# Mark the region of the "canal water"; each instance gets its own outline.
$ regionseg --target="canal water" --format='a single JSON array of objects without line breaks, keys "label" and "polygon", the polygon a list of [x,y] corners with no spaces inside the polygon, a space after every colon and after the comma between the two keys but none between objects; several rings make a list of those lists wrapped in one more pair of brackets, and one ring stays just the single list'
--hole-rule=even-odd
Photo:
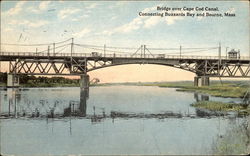
[{"label": "canal water", "polygon": [[[173,88],[166,88],[143,86],[102,86],[100,87],[90,87],[90,94],[87,102],[86,117],[75,116],[74,113],[79,107],[80,93],[80,89],[72,87],[66,88],[26,88],[20,89],[14,93],[14,89],[0,90],[1,117],[0,136],[0,150],[2,154],[15,155],[58,155],[81,154],[103,154],[107,155],[114,154],[186,154],[214,154],[214,149],[219,138],[223,138],[227,134],[229,130],[239,127],[246,118],[236,118],[228,116],[212,116],[204,115],[198,110],[189,105],[200,99],[239,103],[241,99],[233,98],[226,98],[212,97],[185,92],[178,92]],[[71,114],[65,113],[70,108]]]}]

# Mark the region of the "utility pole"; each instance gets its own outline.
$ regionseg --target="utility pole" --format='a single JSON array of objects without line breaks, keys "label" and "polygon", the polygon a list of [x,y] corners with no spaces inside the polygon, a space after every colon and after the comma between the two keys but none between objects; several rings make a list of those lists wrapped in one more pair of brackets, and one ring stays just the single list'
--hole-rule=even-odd
[{"label": "utility pole", "polygon": [[227,58],[227,51],[229,47],[226,47],[226,60]]},{"label": "utility pole", "polygon": [[143,45],[141,45],[141,57],[142,59],[143,49]]},{"label": "utility pole", "polygon": [[71,60],[72,58],[73,50],[73,46],[74,38],[70,39],[72,40],[71,45]]},{"label": "utility pole", "polygon": [[220,70],[221,62],[221,43],[219,41],[219,47],[218,51],[219,55],[218,68],[218,76],[220,74]]},{"label": "utility pole", "polygon": [[219,64],[221,64],[221,43],[219,41],[219,52],[218,50],[219,54]]},{"label": "utility pole", "polygon": [[55,57],[55,43],[53,43],[53,54]]},{"label": "utility pole", "polygon": [[48,46],[48,56],[50,56],[50,46]]},{"label": "utility pole", "polygon": [[239,60],[240,58],[240,49],[238,49],[238,50]]},{"label": "utility pole", "polygon": [[71,63],[70,72],[72,69],[72,65],[73,57],[72,59],[73,50],[73,46],[74,38],[72,38],[71,45]]},{"label": "utility pole", "polygon": [[38,48],[36,48],[36,56],[38,53]]},{"label": "utility pole", "polygon": [[180,46],[180,59],[181,57],[182,46]]},{"label": "utility pole", "polygon": [[145,54],[146,45],[144,45],[143,49],[144,55],[144,59],[146,55]]}]

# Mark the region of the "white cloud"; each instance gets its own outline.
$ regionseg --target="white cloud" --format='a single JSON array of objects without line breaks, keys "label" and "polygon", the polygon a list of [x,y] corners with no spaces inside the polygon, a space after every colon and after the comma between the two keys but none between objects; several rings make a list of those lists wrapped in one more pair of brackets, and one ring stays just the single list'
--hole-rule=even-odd
[{"label": "white cloud", "polygon": [[[117,33],[129,33],[135,30],[137,30],[142,27],[145,26],[143,27],[149,28],[149,26],[154,25],[156,25],[152,23],[158,23],[158,17],[157,20],[152,19],[156,17],[147,17],[139,16],[135,18],[130,22],[128,23],[118,27],[111,30],[105,30],[101,33],[104,35],[111,35]],[[155,9],[157,7],[152,7],[150,8],[146,8],[141,12],[150,12],[150,11]],[[151,22],[150,20],[154,20],[154,22]],[[148,18],[149,20],[147,20]]]},{"label": "white cloud", "polygon": [[80,18],[88,18],[90,16],[86,14],[79,17]]},{"label": "white cloud", "polygon": [[15,6],[15,7],[12,8],[5,12],[7,15],[15,15],[21,12],[23,8],[23,5],[27,2],[25,1],[22,1],[18,2],[17,3]]},{"label": "white cloud", "polygon": [[79,21],[79,19],[75,18],[73,18],[72,21]]},{"label": "white cloud", "polygon": [[118,16],[114,16],[110,19],[113,20],[114,20],[118,18]]},{"label": "white cloud", "polygon": [[226,13],[230,13],[231,14],[235,13],[236,9],[235,8],[231,8],[227,11],[226,12]]},{"label": "white cloud", "polygon": [[109,7],[109,9],[115,9],[113,8],[123,7],[127,4],[129,3],[126,1],[119,1],[114,4],[113,2]]},{"label": "white cloud", "polygon": [[41,13],[43,12],[41,11],[44,11],[48,9],[49,5],[51,2],[49,1],[42,1],[44,2],[40,2],[39,6],[33,7],[35,6],[31,6],[26,9],[27,12],[38,13],[36,14]]},{"label": "white cloud", "polygon": [[[165,17],[165,21],[167,25],[169,25],[173,24],[177,21],[184,20],[184,17],[182,16],[167,16],[169,17]],[[170,13],[182,14],[180,13],[186,14],[186,12],[184,11],[173,11]],[[191,13],[195,13],[192,11],[188,12]]]},{"label": "white cloud", "polygon": [[49,23],[48,21],[42,20],[35,21],[23,20],[21,21],[13,20],[11,21],[7,24],[12,25],[18,25],[16,24],[20,25],[24,25],[28,27],[32,27],[35,28],[43,26]]},{"label": "white cloud", "polygon": [[[170,25],[174,24],[176,21],[185,19],[181,16],[139,16],[135,18],[132,21],[128,23],[117,27],[110,30],[105,30],[101,33],[99,34],[106,35],[111,35],[117,33],[129,33],[136,30],[143,28],[149,29],[161,23],[166,23],[164,24]],[[159,5],[151,7],[147,8],[146,8],[140,12],[147,13],[155,13],[164,14],[165,11],[157,11],[156,8]],[[168,13],[187,13],[184,11],[168,11]],[[190,13],[192,13],[191,11]]]},{"label": "white cloud", "polygon": [[40,13],[42,11],[33,7],[28,7],[27,10],[27,12],[38,13]]},{"label": "white cloud", "polygon": [[88,15],[84,15],[74,18],[72,18],[72,21],[79,21],[85,18],[88,18],[90,16]]},{"label": "white cloud", "polygon": [[157,17],[153,17],[153,16],[149,18],[147,18],[144,22],[144,26],[145,28],[149,28],[156,25],[160,22],[161,22],[163,18],[159,16]]},{"label": "white cloud", "polygon": [[39,9],[41,10],[45,10],[49,7],[47,6],[52,2],[48,1],[42,1],[39,6]]},{"label": "white cloud", "polygon": [[116,31],[120,32],[118,31],[125,33],[131,32],[131,31],[139,29],[143,23],[142,19],[138,17],[139,18],[136,18],[129,23],[117,28]]},{"label": "white cloud", "polygon": [[7,23],[10,25],[15,25],[19,22],[16,20],[11,20],[11,21]]},{"label": "white cloud", "polygon": [[94,3],[90,5],[85,7],[86,9],[90,9],[97,8],[95,7],[99,4],[96,3]]},{"label": "white cloud", "polygon": [[116,33],[128,33],[134,30],[135,30],[139,29],[141,24],[142,24],[142,22],[139,18],[135,18],[134,20],[129,23],[123,25],[118,27],[111,30],[105,30],[100,34],[107,35],[112,35]]},{"label": "white cloud", "polygon": [[67,9],[60,10],[58,14],[58,17],[62,19],[67,18],[67,17],[80,11],[80,9],[74,8],[76,9],[70,8],[65,8]]},{"label": "white cloud", "polygon": [[177,17],[167,17],[165,21],[167,25],[171,25],[174,24],[177,19],[180,19]]},{"label": "white cloud", "polygon": [[6,28],[5,27],[4,32],[10,32],[14,30],[15,29],[10,28]]},{"label": "white cloud", "polygon": [[92,30],[88,28],[85,28],[80,31],[80,32],[72,34],[75,38],[76,37],[80,38],[84,36],[85,35],[86,35],[92,31]]},{"label": "white cloud", "polygon": [[44,20],[40,20],[38,21],[30,22],[29,20],[28,26],[31,27],[40,27],[48,24],[49,22]]},{"label": "white cloud", "polygon": [[139,17],[136,18],[131,21],[131,22],[118,27],[111,30],[106,30],[101,33],[104,35],[111,35],[115,33],[128,33],[138,29],[143,25],[143,22],[141,18]]}]

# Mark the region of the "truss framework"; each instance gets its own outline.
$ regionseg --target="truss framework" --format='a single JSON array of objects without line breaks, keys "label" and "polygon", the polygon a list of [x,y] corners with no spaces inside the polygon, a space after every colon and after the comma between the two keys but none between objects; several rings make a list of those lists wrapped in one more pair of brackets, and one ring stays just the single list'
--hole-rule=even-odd
[{"label": "truss framework", "polygon": [[240,62],[231,62],[223,61],[221,62],[217,60],[173,60],[161,59],[149,60],[145,59],[127,60],[102,59],[96,58],[92,59],[84,58],[80,59],[74,58],[69,59],[59,60],[52,60],[46,59],[42,60],[28,59],[17,59],[14,61],[10,61],[9,64],[10,73],[20,74],[39,75],[77,75],[86,74],[87,72],[102,68],[119,65],[128,64],[156,64],[175,67],[195,73],[199,76],[220,77],[250,77],[250,61],[245,61],[244,63]]}]

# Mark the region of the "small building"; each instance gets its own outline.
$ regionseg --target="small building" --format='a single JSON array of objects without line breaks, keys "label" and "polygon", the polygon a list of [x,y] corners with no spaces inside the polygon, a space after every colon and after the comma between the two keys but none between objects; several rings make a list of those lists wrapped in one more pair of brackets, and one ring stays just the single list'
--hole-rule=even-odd
[{"label": "small building", "polygon": [[240,51],[235,51],[233,48],[232,50],[228,52],[228,58],[240,58]]}]

